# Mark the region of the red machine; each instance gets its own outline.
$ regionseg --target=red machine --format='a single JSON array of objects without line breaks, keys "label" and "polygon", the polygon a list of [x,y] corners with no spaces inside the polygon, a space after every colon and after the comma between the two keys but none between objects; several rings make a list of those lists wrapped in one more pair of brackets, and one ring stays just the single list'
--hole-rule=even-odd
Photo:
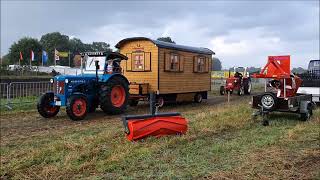
[{"label": "red machine", "polygon": [[186,119],[182,117],[180,113],[156,113],[157,109],[155,105],[155,95],[151,93],[150,98],[151,102],[150,103],[150,108],[151,114],[145,115],[132,115],[123,117],[123,123],[125,128],[125,132],[128,140],[133,141],[145,138],[151,136],[159,137],[169,135],[176,135],[185,134],[188,128]]},{"label": "red machine", "polygon": [[292,74],[291,75],[290,66],[290,56],[288,55],[286,56],[269,56],[268,58],[268,62],[261,71],[260,74],[253,74],[252,78],[264,78],[268,79],[272,78],[273,79],[270,83],[270,85],[276,89],[277,89],[277,97],[292,97],[296,95],[296,93],[302,82],[301,78]]},{"label": "red machine", "polygon": [[220,86],[220,94],[223,95],[229,92],[231,94],[235,91],[240,96],[244,94],[250,94],[251,92],[251,81],[250,77],[247,76],[247,68],[244,68],[244,72],[243,74],[237,71],[237,69],[242,68],[244,67],[234,67],[234,74],[231,78],[230,75],[230,70],[229,73],[229,78],[226,79],[226,85],[224,86]]},{"label": "red machine", "polygon": [[[308,119],[312,116],[313,103],[312,102],[312,95],[297,94],[297,91],[300,86],[302,82],[301,78],[292,74],[290,71],[290,56],[269,56],[267,64],[264,66],[259,74],[255,74],[251,77],[256,78],[262,78],[266,79],[265,93],[259,95],[253,96],[252,101],[252,107],[260,110],[254,115],[262,115],[263,117],[270,112],[274,111],[289,112],[299,113],[304,121]],[[263,123],[265,125],[269,125],[268,121],[264,118]],[[272,79],[272,80],[267,83],[267,79]],[[269,92],[266,91],[269,86]]]}]

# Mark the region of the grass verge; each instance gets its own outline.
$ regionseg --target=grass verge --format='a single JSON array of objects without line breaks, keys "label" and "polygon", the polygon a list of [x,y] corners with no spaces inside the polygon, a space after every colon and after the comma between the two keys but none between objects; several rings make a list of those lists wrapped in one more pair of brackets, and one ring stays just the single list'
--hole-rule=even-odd
[{"label": "grass verge", "polygon": [[[251,118],[252,109],[248,105],[246,98],[231,104],[222,104],[215,106],[206,104],[198,105],[186,105],[169,107],[164,109],[180,111],[189,121],[189,129],[187,135],[158,138],[149,138],[143,141],[135,142],[130,142],[125,139],[121,122],[115,116],[112,120],[99,121],[69,126],[62,128],[45,128],[17,137],[10,137],[10,131],[6,131],[2,139],[0,148],[1,158],[1,164],[0,173],[2,178],[25,179],[74,179],[78,178],[99,179],[151,179],[155,178],[170,179],[182,178],[187,179],[201,178],[216,179],[263,179],[308,179],[319,178],[320,161],[319,138],[320,109],[315,110],[312,121],[304,122],[300,121],[297,115],[276,113],[272,115],[270,126],[264,128],[259,121]],[[35,114],[35,119],[40,119]],[[40,127],[34,127],[33,130]]]}]

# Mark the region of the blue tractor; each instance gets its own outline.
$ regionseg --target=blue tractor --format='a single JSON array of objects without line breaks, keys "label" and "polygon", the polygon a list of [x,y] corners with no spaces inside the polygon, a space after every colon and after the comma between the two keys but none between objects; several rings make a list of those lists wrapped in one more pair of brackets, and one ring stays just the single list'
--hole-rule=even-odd
[{"label": "blue tractor", "polygon": [[119,63],[123,60],[127,60],[127,57],[119,53],[113,52],[88,52],[80,54],[84,60],[85,67],[80,75],[59,75],[50,80],[53,85],[53,91],[43,94],[38,101],[37,108],[40,115],[46,118],[50,118],[56,116],[59,111],[61,106],[65,106],[67,114],[72,120],[83,120],[89,112],[94,112],[99,106],[106,114],[119,114],[124,112],[128,103],[129,93],[129,82],[122,74],[122,70]]}]

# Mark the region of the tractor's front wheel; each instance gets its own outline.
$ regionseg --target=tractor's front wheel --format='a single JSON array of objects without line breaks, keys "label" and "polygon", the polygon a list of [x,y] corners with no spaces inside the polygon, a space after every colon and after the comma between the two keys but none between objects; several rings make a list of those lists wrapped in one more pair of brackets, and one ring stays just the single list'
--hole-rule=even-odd
[{"label": "tractor's front wheel", "polygon": [[126,108],[128,103],[129,93],[128,83],[122,78],[118,77],[113,77],[115,78],[110,79],[106,84],[101,86],[100,95],[100,107],[105,113],[110,114],[120,114],[124,112]]},{"label": "tractor's front wheel", "polygon": [[68,102],[66,109],[67,114],[69,117],[71,119],[75,121],[82,120],[86,117],[87,114],[89,109],[88,106],[88,101],[86,97],[82,95],[75,95],[71,96]]},{"label": "tractor's front wheel", "polygon": [[60,106],[55,106],[53,105],[54,99],[54,94],[52,93],[46,93],[41,96],[37,104],[37,109],[40,115],[44,117],[45,118],[50,118],[56,116],[60,109]]}]

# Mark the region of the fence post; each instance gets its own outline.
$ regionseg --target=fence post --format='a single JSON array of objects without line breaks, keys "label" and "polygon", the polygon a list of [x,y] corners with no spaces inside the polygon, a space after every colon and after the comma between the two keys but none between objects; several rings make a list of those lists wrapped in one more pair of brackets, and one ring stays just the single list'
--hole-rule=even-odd
[{"label": "fence post", "polygon": [[12,110],[12,107],[10,106],[11,104],[11,92],[10,94],[11,90],[10,86],[11,88],[11,83],[7,85],[7,100],[6,107],[11,110]]}]

